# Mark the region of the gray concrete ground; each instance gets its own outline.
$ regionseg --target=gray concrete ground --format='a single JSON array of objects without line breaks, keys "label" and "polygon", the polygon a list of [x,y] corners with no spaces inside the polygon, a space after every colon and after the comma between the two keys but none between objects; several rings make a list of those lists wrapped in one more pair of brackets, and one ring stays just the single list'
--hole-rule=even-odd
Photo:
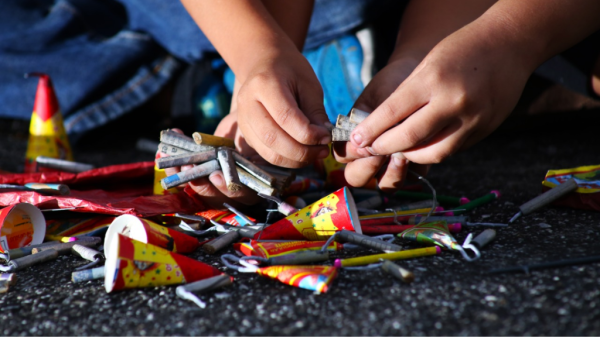
[{"label": "gray concrete ground", "polygon": [[[199,296],[209,304],[205,310],[175,297],[175,287],[159,287],[106,294],[101,280],[75,284],[70,282],[70,272],[84,262],[70,255],[18,273],[18,283],[6,294],[0,296],[0,334],[9,335],[453,335],[600,335],[600,264],[581,265],[523,273],[492,275],[485,273],[492,268],[589,255],[600,254],[600,212],[550,207],[522,218],[507,228],[499,228],[497,239],[483,251],[482,259],[472,263],[465,262],[458,253],[445,252],[441,255],[398,262],[415,273],[416,281],[406,285],[377,270],[365,272],[341,271],[328,293],[319,295],[255,275],[231,273],[237,279],[231,287]],[[433,168],[428,177],[439,193],[476,198],[494,189],[502,191],[501,199],[470,212],[472,220],[506,223],[522,204],[540,193],[542,180],[547,170],[600,163],[598,140],[599,110],[583,110],[564,113],[514,116],[492,135],[474,147]],[[75,147],[76,160],[101,165],[139,160],[152,160],[152,155],[135,151],[133,137],[125,139],[120,132],[107,129]],[[25,151],[27,130],[26,123],[0,121],[0,169],[17,171]],[[219,260],[197,251],[193,257],[222,268]],[[468,230],[456,235],[460,243],[467,236]],[[400,244],[408,248],[417,246],[396,240]],[[485,228],[471,228],[476,235]]]}]

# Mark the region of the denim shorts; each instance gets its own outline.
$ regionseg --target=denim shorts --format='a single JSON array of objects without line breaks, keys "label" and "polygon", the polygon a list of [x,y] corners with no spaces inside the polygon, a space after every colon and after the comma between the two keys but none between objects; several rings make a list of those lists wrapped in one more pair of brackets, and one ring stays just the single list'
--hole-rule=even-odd
[{"label": "denim shorts", "polygon": [[[180,1],[172,0],[1,0],[0,8],[0,118],[30,119],[37,83],[36,78],[24,79],[24,73],[41,72],[48,74],[53,81],[65,123],[65,127],[70,136],[76,136],[113,120],[139,106],[155,94],[187,64],[200,61],[209,53],[215,53],[214,48],[185,10]],[[384,10],[386,1],[376,0],[317,0],[310,25],[306,48],[313,48],[350,32]]]}]

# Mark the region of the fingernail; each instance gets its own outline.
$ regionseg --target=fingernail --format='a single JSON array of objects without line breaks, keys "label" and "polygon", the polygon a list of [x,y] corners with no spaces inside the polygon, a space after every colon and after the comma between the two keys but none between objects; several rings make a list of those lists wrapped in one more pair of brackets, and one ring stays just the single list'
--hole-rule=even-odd
[{"label": "fingernail", "polygon": [[352,138],[356,146],[361,147],[363,147],[363,140],[361,135],[357,133],[354,133],[352,136]]},{"label": "fingernail", "polygon": [[372,147],[366,147],[366,149],[370,154],[374,156],[378,156],[379,155],[375,150],[374,151]]},{"label": "fingernail", "polygon": [[209,179],[212,183],[214,185],[217,187],[223,187],[224,185],[224,181],[222,176],[220,172],[214,172],[209,175]]},{"label": "fingernail", "polygon": [[318,155],[318,158],[321,159],[328,157],[330,152],[329,149],[323,149],[325,150],[321,150]]},{"label": "fingernail", "polygon": [[392,159],[395,166],[400,167],[405,166],[408,162],[408,160],[404,157],[402,153],[399,152],[397,153],[392,154]]}]

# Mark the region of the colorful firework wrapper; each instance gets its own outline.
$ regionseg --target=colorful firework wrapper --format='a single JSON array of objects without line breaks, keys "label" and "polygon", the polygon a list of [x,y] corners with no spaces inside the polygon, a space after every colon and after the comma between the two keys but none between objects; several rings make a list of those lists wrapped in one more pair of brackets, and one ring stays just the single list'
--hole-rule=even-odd
[{"label": "colorful firework wrapper", "polygon": [[548,171],[542,184],[544,192],[572,178],[577,182],[578,187],[574,193],[570,193],[552,203],[555,205],[574,208],[600,211],[600,165],[593,165],[591,166],[583,166],[569,169],[551,170]]},{"label": "colorful firework wrapper", "polygon": [[[226,224],[233,226],[240,226],[251,225],[246,220],[241,217],[230,211],[216,210],[207,210],[201,212],[195,213],[195,215],[203,217],[208,220],[214,220],[221,223]],[[246,217],[250,220],[256,222],[256,219],[250,217]]]},{"label": "colorful firework wrapper", "polygon": [[360,234],[362,233],[356,207],[352,196],[349,192],[348,188],[345,187],[333,193],[275,223],[256,234],[255,239],[260,238],[264,240],[303,240],[316,241],[325,240],[337,232],[343,229],[351,231],[355,231]]},{"label": "colorful firework wrapper", "polygon": [[462,250],[460,245],[450,233],[446,221],[439,221],[437,222],[432,222],[420,224],[399,234],[398,237],[417,242],[423,243],[429,245],[434,245],[451,250]]},{"label": "colorful firework wrapper", "polygon": [[197,239],[188,235],[160,225],[148,220],[131,215],[123,215],[118,217],[112,222],[107,231],[104,242],[105,248],[108,251],[114,239],[118,234],[122,234],[133,239],[160,247],[167,250],[180,253],[190,253],[194,251],[199,247],[199,243]]},{"label": "colorful firework wrapper", "polygon": [[150,244],[145,243],[117,234],[111,238],[112,241],[108,250],[105,268],[105,289],[108,293],[117,290],[136,288],[189,283],[222,274],[218,269],[204,263]]},{"label": "colorful firework wrapper", "polygon": [[41,211],[36,207],[27,203],[17,203],[0,210],[0,252],[5,253],[11,249],[20,248],[32,245],[41,244],[44,240],[46,232],[46,221]]},{"label": "colorful firework wrapper", "polygon": [[300,288],[314,291],[319,293],[323,293],[327,292],[329,285],[337,275],[337,268],[330,266],[271,266],[269,267],[259,268],[256,272],[261,275],[276,279],[283,283]]},{"label": "colorful firework wrapper", "polygon": [[46,236],[47,235],[67,237],[82,236],[97,236],[103,234],[116,217],[108,216],[97,216],[90,218],[57,219],[47,220]]},{"label": "colorful firework wrapper", "polygon": [[[239,243],[234,244],[234,248],[239,254],[247,256],[257,256],[265,258],[269,258],[302,251],[312,250],[317,251],[321,250],[326,241],[299,241],[265,242],[260,242],[253,240],[249,242]],[[326,248],[331,251],[337,251],[343,249],[343,245],[334,241]]]}]

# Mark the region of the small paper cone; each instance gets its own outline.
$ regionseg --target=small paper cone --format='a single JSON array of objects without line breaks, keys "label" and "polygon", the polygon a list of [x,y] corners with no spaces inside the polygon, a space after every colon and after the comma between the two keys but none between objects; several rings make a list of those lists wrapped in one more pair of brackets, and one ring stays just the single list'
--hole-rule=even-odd
[{"label": "small paper cone", "polygon": [[59,105],[49,76],[45,74],[39,74],[40,78],[38,84],[33,111],[30,124],[30,135],[26,155],[25,172],[28,173],[37,171],[35,159],[39,156],[43,156],[67,160],[73,160],[71,149],[64,126],[63,119],[59,109]]},{"label": "small paper cone", "polygon": [[116,290],[177,284],[189,283],[222,274],[218,269],[199,261],[174,253],[153,245],[147,244],[119,234],[112,237],[110,248],[107,252],[107,258],[105,266],[105,290],[109,293]]},{"label": "small paper cone", "polygon": [[354,201],[351,194],[348,189],[345,187],[327,196],[266,228],[261,235],[258,232],[254,239],[259,239],[270,240],[308,240],[312,241],[325,240],[338,231],[344,229],[362,234],[358,215]]},{"label": "small paper cone", "polygon": [[167,250],[180,253],[190,253],[194,251],[198,248],[199,244],[198,240],[188,235],[157,224],[151,221],[131,215],[121,215],[114,220],[108,229],[105,238],[105,248],[108,252],[116,234],[122,234],[133,239],[160,247]]},{"label": "small paper cone", "polygon": [[46,231],[46,222],[42,213],[37,207],[27,203],[20,203],[12,205],[0,210],[0,252],[5,253],[11,249],[19,248],[42,243],[44,239]]}]

